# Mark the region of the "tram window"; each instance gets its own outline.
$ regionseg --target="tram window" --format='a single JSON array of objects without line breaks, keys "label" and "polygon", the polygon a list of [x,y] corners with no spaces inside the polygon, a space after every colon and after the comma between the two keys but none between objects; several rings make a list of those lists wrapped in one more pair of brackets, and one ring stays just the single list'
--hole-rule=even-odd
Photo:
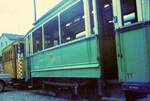
[{"label": "tram window", "polygon": [[123,25],[128,25],[134,23],[138,21],[137,16],[136,0],[121,0],[121,5],[122,13]]},{"label": "tram window", "polygon": [[42,50],[42,27],[40,27],[40,28],[36,30],[32,33],[33,35],[33,51],[34,53],[39,51]]},{"label": "tram window", "polygon": [[93,11],[94,13],[93,9],[93,5],[92,0],[89,0],[89,4],[90,14],[90,22],[92,30],[92,34],[94,34],[94,16]]},{"label": "tram window", "polygon": [[70,41],[81,37],[85,36],[85,32],[84,34],[85,28],[84,13],[83,7],[83,3],[81,0],[80,2],[76,4],[72,7],[63,12],[61,15],[60,22],[61,20],[61,29],[62,43]]},{"label": "tram window", "polygon": [[16,54],[19,54],[20,56],[21,57],[17,56],[15,57],[19,58],[17,57],[22,58],[23,58],[24,48],[22,47],[24,47],[22,43],[16,45],[16,51],[17,49]]},{"label": "tram window", "polygon": [[21,53],[24,53],[24,44],[22,43],[20,43],[20,49]]},{"label": "tram window", "polygon": [[44,45],[45,47],[43,48],[49,48],[55,46],[59,44],[59,38],[58,23],[58,17],[56,17],[54,18],[44,25]]}]

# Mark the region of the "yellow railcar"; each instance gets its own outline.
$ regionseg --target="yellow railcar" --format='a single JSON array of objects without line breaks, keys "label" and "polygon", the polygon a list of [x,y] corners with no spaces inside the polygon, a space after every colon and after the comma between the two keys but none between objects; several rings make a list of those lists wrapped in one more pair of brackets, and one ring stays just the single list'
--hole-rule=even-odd
[{"label": "yellow railcar", "polygon": [[24,46],[23,41],[17,41],[11,44],[3,50],[3,72],[11,75],[13,79],[24,79],[25,70],[24,67],[24,57],[23,59],[24,55]]}]

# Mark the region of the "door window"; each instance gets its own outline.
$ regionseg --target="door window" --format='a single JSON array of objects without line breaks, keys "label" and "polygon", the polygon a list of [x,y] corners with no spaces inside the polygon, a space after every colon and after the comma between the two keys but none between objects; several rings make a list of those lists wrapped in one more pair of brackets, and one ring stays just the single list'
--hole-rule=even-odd
[{"label": "door window", "polygon": [[138,21],[137,16],[137,15],[136,0],[121,0],[121,4],[122,18],[122,24],[123,26],[132,24],[137,22]]}]

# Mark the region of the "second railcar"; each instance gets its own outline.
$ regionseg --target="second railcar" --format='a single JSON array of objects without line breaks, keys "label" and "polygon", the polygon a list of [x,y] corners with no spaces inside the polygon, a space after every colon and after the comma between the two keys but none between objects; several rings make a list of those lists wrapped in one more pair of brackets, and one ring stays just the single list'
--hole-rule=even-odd
[{"label": "second railcar", "polygon": [[[113,24],[108,24],[109,20],[112,20],[112,6],[106,9],[100,8],[107,4],[107,3],[111,5],[112,1],[101,2],[97,2],[94,0],[75,0],[77,1],[71,0],[63,1],[55,7],[49,12],[44,16],[33,24],[36,25],[29,31],[25,37],[25,43],[27,67],[26,71],[31,71],[31,74],[29,73],[26,75],[28,79],[32,78],[33,82],[37,82],[34,84],[40,84],[58,86],[67,86],[74,89],[74,93],[77,94],[79,88],[86,88],[83,90],[81,92],[85,90],[89,93],[95,90],[95,91],[100,90],[101,80],[117,80],[117,67],[115,45],[115,34]],[[103,26],[98,26],[100,22]],[[100,10],[99,12],[97,9],[98,7]],[[100,85],[99,87],[96,85]]]},{"label": "second railcar", "polygon": [[24,45],[23,41],[18,41],[14,42],[5,48],[2,53],[4,54],[2,54],[3,58],[3,72],[7,74],[10,74],[11,75],[13,80],[23,80],[24,78],[25,71],[23,70],[25,70],[24,67]]}]

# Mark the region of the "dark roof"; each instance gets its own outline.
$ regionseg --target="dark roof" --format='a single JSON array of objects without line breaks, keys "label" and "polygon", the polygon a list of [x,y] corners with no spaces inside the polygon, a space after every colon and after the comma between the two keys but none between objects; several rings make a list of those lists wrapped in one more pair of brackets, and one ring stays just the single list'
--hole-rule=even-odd
[{"label": "dark roof", "polygon": [[1,37],[4,36],[8,38],[10,40],[15,41],[23,38],[24,36],[23,35],[13,34],[7,33],[3,33]]}]

